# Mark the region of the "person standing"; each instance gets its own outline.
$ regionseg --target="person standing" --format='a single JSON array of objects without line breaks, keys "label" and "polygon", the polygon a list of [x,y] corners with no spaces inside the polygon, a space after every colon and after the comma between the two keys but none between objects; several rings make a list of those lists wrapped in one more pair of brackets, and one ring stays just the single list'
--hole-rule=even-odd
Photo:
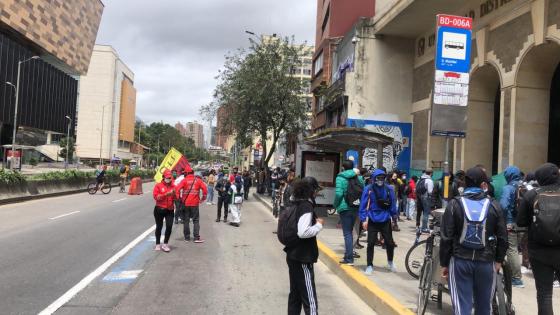
[{"label": "person standing", "polygon": [[507,184],[503,187],[500,201],[500,205],[502,209],[506,224],[508,237],[508,242],[509,246],[507,252],[507,260],[512,270],[512,286],[520,288],[525,287],[522,279],[521,266],[518,247],[520,242],[517,237],[522,235],[518,234],[516,222],[517,214],[518,194],[521,184],[522,177],[519,168],[515,166],[510,166],[505,169],[504,174]]},{"label": "person standing", "polygon": [[407,197],[406,195],[407,200],[406,215],[407,220],[412,220],[416,212],[416,202],[417,198],[416,193],[416,183],[418,179],[417,176],[412,176],[410,180],[407,184],[407,190],[406,188]]},{"label": "person standing", "polygon": [[273,200],[276,198],[276,189],[280,188],[279,187],[279,178],[280,174],[279,173],[280,169],[278,166],[272,173],[270,177],[271,185],[271,196]]},{"label": "person standing", "polygon": [[287,265],[289,269],[290,291],[288,299],[288,315],[300,315],[302,307],[306,315],[313,315],[318,314],[318,303],[316,291],[314,272],[314,265],[317,261],[319,254],[316,236],[321,232],[324,223],[323,219],[318,217],[314,210],[314,200],[320,188],[316,179],[312,177],[306,177],[302,179],[294,181],[292,187],[294,211],[297,218],[297,231],[298,241],[293,245],[285,247]]},{"label": "person standing", "polygon": [[228,195],[229,189],[231,185],[227,177],[222,174],[220,174],[215,188],[218,193],[217,212],[217,217],[216,222],[220,222],[221,213],[223,207],[224,213],[223,222],[227,222],[229,203],[229,199]]},{"label": "person standing", "polygon": [[[175,224],[184,223],[184,205],[182,201],[182,197],[180,189],[176,189],[175,210],[175,214],[174,218]],[[180,176],[177,176],[177,172],[173,170],[173,174],[174,182],[175,187],[179,187],[181,182],[184,180],[185,176],[184,171],[182,171]]]},{"label": "person standing", "polygon": [[442,268],[442,276],[448,279],[454,313],[455,315],[466,314],[471,314],[473,307],[476,315],[490,315],[492,308],[491,301],[494,293],[496,278],[496,273],[500,270],[507,251],[507,233],[502,211],[498,203],[492,201],[485,192],[488,188],[488,179],[484,171],[477,166],[466,171],[466,188],[463,196],[451,200],[446,208],[442,218],[441,229],[440,264]]},{"label": "person standing", "polygon": [[232,216],[232,222],[229,224],[236,227],[240,227],[241,218],[241,208],[243,201],[243,196],[244,196],[242,179],[240,175],[236,175],[234,182],[229,189],[229,198],[230,202],[229,206],[229,210]]},{"label": "person standing", "polygon": [[352,160],[345,160],[342,164],[344,171],[338,174],[336,178],[336,185],[334,202],[333,204],[340,218],[344,240],[345,252],[343,259],[342,259],[339,264],[354,265],[353,238],[353,234],[355,223],[357,218],[361,195],[363,190],[363,180],[360,179],[354,170],[354,165]]},{"label": "person standing", "polygon": [[247,200],[248,200],[250,189],[253,185],[253,183],[252,178],[249,171],[245,171],[243,175],[244,194],[244,199]]},{"label": "person standing", "polygon": [[[172,175],[170,171],[166,170],[163,175],[163,180],[159,183],[155,185],[153,192],[153,197],[156,202],[153,214],[155,219],[156,225],[155,233],[156,243],[154,250],[158,251],[162,250],[169,253],[170,249],[168,243],[172,231],[174,211],[175,187],[172,179]],[[166,225],[164,241],[164,245],[160,245],[161,234],[164,220]]]},{"label": "person standing", "polygon": [[365,273],[370,276],[373,272],[374,247],[378,240],[378,232],[382,235],[387,253],[387,258],[388,262],[387,269],[392,272],[396,272],[396,267],[393,261],[395,244],[393,238],[391,226],[392,219],[397,213],[397,202],[394,190],[391,186],[386,183],[386,173],[380,169],[376,169],[372,175],[373,184],[369,185],[364,189],[361,200],[359,211],[360,220],[364,229],[368,232],[367,255],[367,265]]},{"label": "person standing", "polygon": [[401,220],[398,214],[400,211],[400,206],[402,181],[399,179],[398,174],[397,172],[392,172],[390,178],[388,179],[388,183],[393,189],[395,193],[396,199],[397,215],[394,215],[392,219],[393,223],[392,230],[399,233],[400,229],[397,222],[401,221]]},{"label": "person standing", "polygon": [[[182,197],[182,201],[185,207],[184,209],[185,213],[184,218],[184,238],[186,242],[190,242],[190,221],[192,218],[193,226],[194,243],[203,243],[204,241],[200,236],[200,224],[199,205],[206,200],[207,194],[207,188],[202,179],[194,175],[194,170],[190,169],[186,171],[186,175],[177,190],[179,190]],[[202,199],[199,197],[202,191]]]},{"label": "person standing", "polygon": [[526,192],[521,199],[516,222],[519,227],[528,227],[528,245],[529,257],[537,291],[538,315],[553,315],[553,309],[552,301],[554,273],[560,274],[560,233],[558,229],[560,222],[559,210],[560,206],[560,177],[559,168],[550,162],[542,165],[536,170],[535,175],[539,187]]},{"label": "person standing", "polygon": [[216,174],[214,169],[211,169],[207,178],[207,184],[208,194],[207,203],[208,205],[212,205],[214,204],[213,200],[214,196],[214,188],[216,181]]},{"label": "person standing", "polygon": [[428,226],[430,213],[431,213],[433,203],[432,198],[432,194],[434,190],[434,184],[432,178],[432,170],[428,169],[421,177],[416,187],[416,193],[420,200],[422,204],[422,220],[421,233],[430,233]]}]

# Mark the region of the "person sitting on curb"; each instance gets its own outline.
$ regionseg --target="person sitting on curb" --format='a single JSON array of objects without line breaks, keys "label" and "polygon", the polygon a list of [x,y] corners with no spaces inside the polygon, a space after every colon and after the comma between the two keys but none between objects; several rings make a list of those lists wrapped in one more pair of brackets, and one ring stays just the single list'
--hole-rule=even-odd
[{"label": "person sitting on curb", "polygon": [[363,228],[368,232],[367,253],[367,265],[365,273],[370,276],[373,272],[374,247],[377,242],[378,232],[382,235],[387,252],[388,268],[391,272],[396,272],[396,268],[393,261],[395,244],[393,239],[392,230],[392,218],[397,214],[397,209],[395,193],[392,187],[386,183],[386,173],[380,169],[376,169],[372,175],[373,184],[368,185],[363,192],[360,204],[359,213]]}]

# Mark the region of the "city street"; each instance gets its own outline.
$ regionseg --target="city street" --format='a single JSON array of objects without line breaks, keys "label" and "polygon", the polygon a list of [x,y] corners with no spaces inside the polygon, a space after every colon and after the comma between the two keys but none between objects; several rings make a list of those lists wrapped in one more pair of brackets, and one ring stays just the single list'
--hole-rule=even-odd
[{"label": "city street", "polygon": [[[170,244],[173,250],[170,254],[151,251],[154,240],[152,233],[56,313],[59,314],[154,314],[159,313],[180,314],[285,314],[289,286],[285,255],[274,234],[275,222],[259,202],[251,201],[244,204],[243,225],[238,229],[221,222],[214,222],[215,208],[203,205],[201,209],[201,235],[207,240],[203,245],[182,242],[182,225],[175,225]],[[153,225],[151,193],[136,197],[113,193],[107,196],[80,194],[0,207],[0,253],[3,257],[0,267],[0,306],[3,314],[35,314],[41,311],[130,242]],[[374,312],[322,264],[318,263],[315,268],[319,308],[334,313],[370,314]],[[109,281],[106,274],[126,265],[142,271],[134,281]],[[152,185],[144,185],[144,192],[149,192]]]}]

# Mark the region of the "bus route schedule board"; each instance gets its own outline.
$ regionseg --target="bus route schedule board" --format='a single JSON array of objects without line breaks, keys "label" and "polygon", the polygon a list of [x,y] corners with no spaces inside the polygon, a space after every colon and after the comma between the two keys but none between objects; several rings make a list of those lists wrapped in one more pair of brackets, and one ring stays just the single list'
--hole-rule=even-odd
[{"label": "bus route schedule board", "polygon": [[437,28],[435,66],[434,87],[432,95],[431,128],[431,134],[436,136],[457,137],[466,137],[467,113],[471,60],[472,27],[473,19],[466,17],[439,14],[437,18]]}]

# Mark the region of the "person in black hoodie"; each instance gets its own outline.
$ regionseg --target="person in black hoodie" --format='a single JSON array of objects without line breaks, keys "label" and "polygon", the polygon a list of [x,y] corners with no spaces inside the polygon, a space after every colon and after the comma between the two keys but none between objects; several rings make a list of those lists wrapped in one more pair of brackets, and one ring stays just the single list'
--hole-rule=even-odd
[{"label": "person in black hoodie", "polygon": [[314,211],[315,199],[320,187],[316,179],[312,177],[306,177],[301,180],[295,180],[292,187],[293,199],[293,204],[296,208],[296,214],[298,218],[297,232],[299,239],[297,245],[283,248],[287,255],[287,263],[289,268],[290,290],[288,302],[288,315],[300,315],[302,306],[306,315],[312,314],[313,315],[317,314],[318,308],[318,304],[314,279],[314,273],[313,266],[317,261],[319,255],[316,237],[323,228],[323,219],[317,217]]},{"label": "person in black hoodie", "polygon": [[[443,215],[441,225],[440,264],[441,264],[444,278],[448,278],[454,314],[471,314],[474,306],[476,315],[491,315],[491,304],[496,276],[496,272],[500,270],[508,248],[506,227],[502,211],[498,203],[489,198],[486,192],[488,188],[489,182],[485,172],[479,167],[473,167],[466,172],[466,186],[463,196],[450,200]],[[485,229],[479,229],[479,222],[485,222]]]},{"label": "person in black hoodie", "polygon": [[224,174],[218,175],[218,180],[216,184],[214,189],[218,192],[217,215],[216,222],[220,222],[221,212],[222,214],[222,207],[224,210],[224,217],[223,222],[227,222],[228,210],[228,206],[230,202],[228,192],[231,185],[228,179]]},{"label": "person in black hoodie", "polygon": [[560,176],[559,169],[555,164],[547,163],[539,167],[534,173],[540,188],[527,191],[521,198],[519,205],[516,223],[520,227],[528,227],[528,243],[529,257],[535,281],[537,291],[538,311],[538,315],[553,315],[553,309],[552,302],[554,273],[560,273],[560,246],[548,246],[538,241],[536,236],[538,232],[535,229],[533,223],[535,216],[534,206],[537,201],[538,194],[542,192],[549,192],[556,193],[560,192]]}]

